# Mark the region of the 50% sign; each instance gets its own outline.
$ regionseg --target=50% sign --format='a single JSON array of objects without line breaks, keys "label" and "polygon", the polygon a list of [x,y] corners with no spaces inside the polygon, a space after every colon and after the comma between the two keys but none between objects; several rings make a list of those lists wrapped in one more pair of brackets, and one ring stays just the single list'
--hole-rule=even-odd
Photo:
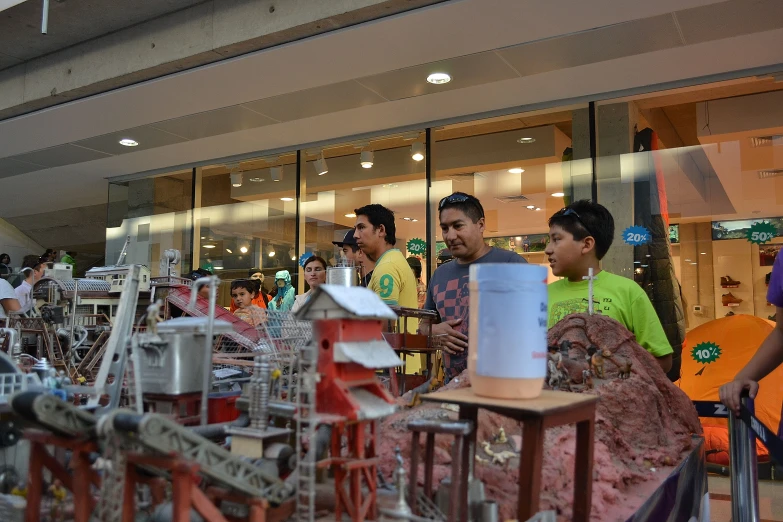
[{"label": "50% sign", "polygon": [[768,222],[757,222],[752,224],[747,233],[747,238],[749,242],[757,244],[763,244],[768,242],[777,236],[777,231],[775,226]]}]

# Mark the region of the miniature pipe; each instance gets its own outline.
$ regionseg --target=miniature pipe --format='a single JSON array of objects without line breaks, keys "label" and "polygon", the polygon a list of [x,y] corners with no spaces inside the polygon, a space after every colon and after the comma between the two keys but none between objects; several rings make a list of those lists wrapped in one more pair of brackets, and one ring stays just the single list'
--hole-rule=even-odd
[{"label": "miniature pipe", "polygon": [[208,422],[208,396],[211,388],[212,360],[212,347],[217,293],[216,292],[218,280],[217,276],[202,277],[193,282],[189,304],[189,309],[195,309],[195,305],[199,288],[205,285],[209,285],[209,304],[207,329],[205,342],[204,365],[204,375],[200,414],[200,424],[205,427]]},{"label": "miniature pipe", "polygon": [[250,422],[249,416],[243,412],[238,418],[233,421],[206,425],[207,426],[195,426],[188,428],[194,433],[208,439],[220,439],[226,435],[226,428],[234,427],[243,428],[249,426]]},{"label": "miniature pipe", "polygon": [[498,504],[494,501],[490,500],[485,500],[481,505],[480,522],[498,522],[499,518]]},{"label": "miniature pipe", "polygon": [[[756,448],[755,436],[749,425],[733,415],[729,415],[729,428],[730,442],[729,446],[730,460],[731,492],[732,522],[759,522],[759,507]],[[742,403],[750,412],[754,414],[754,404],[746,392],[741,399]]]}]

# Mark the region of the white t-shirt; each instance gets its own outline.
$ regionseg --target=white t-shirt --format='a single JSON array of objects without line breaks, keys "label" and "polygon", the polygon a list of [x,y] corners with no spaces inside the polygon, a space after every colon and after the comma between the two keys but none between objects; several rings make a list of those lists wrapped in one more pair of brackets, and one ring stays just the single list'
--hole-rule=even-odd
[{"label": "white t-shirt", "polygon": [[[17,299],[14,289],[6,280],[0,278],[0,301],[7,299]],[[7,316],[4,308],[0,304],[0,319],[8,317]]]},{"label": "white t-shirt", "polygon": [[20,313],[24,313],[28,312],[32,308],[33,302],[31,294],[32,290],[32,286],[25,279],[15,290],[15,294],[21,306]]}]

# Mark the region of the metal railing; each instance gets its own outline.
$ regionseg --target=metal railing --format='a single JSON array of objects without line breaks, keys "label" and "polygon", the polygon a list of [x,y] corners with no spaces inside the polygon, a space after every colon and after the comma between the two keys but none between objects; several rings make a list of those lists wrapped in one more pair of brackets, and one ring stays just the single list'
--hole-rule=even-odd
[{"label": "metal railing", "polygon": [[754,401],[745,392],[742,397],[739,417],[732,414],[723,404],[717,402],[693,401],[699,417],[728,418],[732,517],[732,522],[759,522],[758,470],[757,464],[756,441],[757,437],[767,449],[772,459],[779,463],[783,463],[783,441],[755,416]]}]

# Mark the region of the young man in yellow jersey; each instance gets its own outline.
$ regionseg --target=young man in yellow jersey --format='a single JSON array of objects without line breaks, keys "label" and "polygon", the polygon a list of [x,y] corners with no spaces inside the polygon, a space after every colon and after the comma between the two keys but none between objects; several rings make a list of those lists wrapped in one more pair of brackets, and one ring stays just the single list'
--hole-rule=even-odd
[{"label": "young man in yellow jersey", "polygon": [[548,286],[549,304],[549,327],[572,313],[586,313],[588,309],[589,282],[585,280],[591,267],[594,275],[593,286],[594,312],[613,318],[622,324],[635,335],[637,342],[657,359],[664,372],[671,368],[673,351],[653,306],[644,290],[633,280],[601,270],[600,261],[608,251],[613,241],[615,228],[613,216],[604,206],[587,200],[574,202],[549,218],[549,242],[545,251],[554,275],[563,278]]},{"label": "young man in yellow jersey", "polygon": [[[372,204],[355,210],[357,218],[354,237],[360,249],[375,265],[368,287],[372,290],[388,305],[414,308],[418,308],[417,284],[412,270],[403,254],[394,247],[396,243],[394,213],[382,205]],[[415,333],[416,329],[415,321],[408,321],[408,329]]]}]

